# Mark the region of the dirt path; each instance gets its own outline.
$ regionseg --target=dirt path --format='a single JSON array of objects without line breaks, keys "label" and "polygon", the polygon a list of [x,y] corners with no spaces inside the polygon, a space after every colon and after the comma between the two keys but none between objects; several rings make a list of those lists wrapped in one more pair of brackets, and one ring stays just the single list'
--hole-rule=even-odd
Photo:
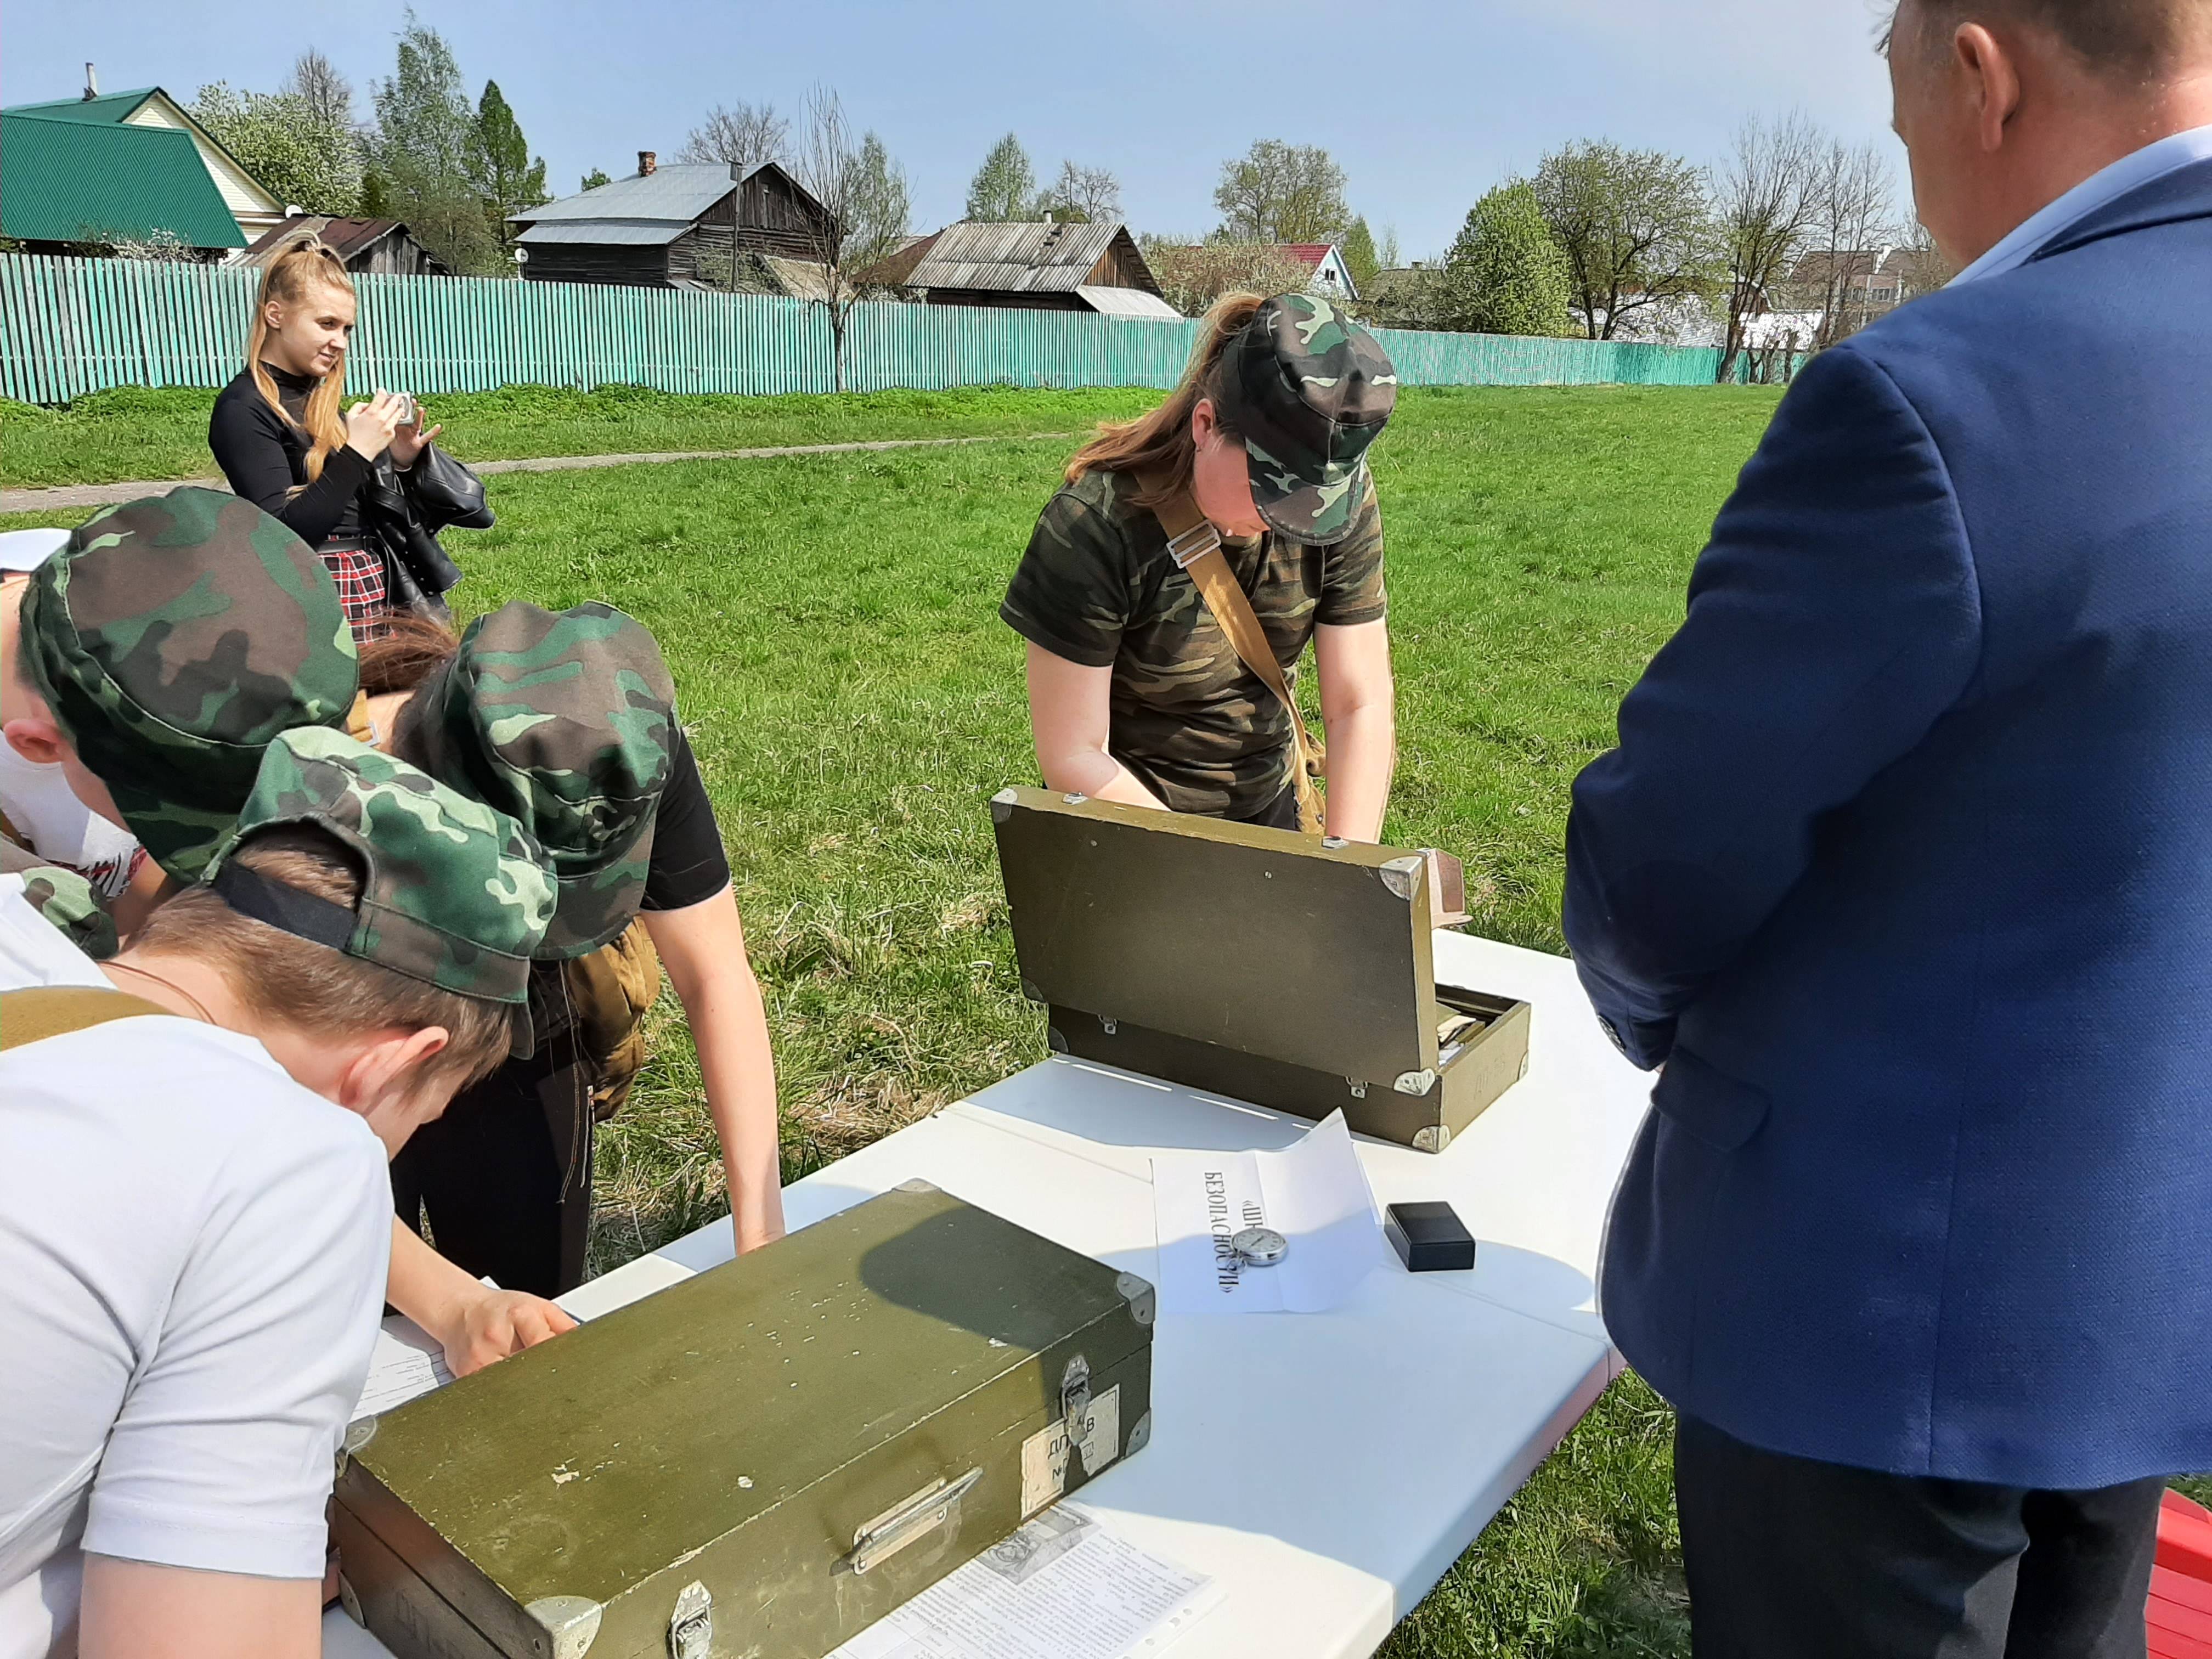
[{"label": "dirt path", "polygon": [[[1069,433],[1037,434],[893,440],[695,452],[665,452],[496,460],[470,464],[478,475],[552,471],[689,461],[763,459],[1068,439]],[[0,490],[0,513],[14,514],[94,507],[127,501],[188,484],[216,489],[226,487],[219,477]]]}]

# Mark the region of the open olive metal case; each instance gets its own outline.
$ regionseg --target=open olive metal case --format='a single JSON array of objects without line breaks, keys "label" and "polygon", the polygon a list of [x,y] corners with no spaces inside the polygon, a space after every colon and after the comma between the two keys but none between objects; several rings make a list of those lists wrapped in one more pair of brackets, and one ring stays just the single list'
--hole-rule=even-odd
[{"label": "open olive metal case", "polygon": [[1340,1107],[1353,1131],[1437,1152],[1526,1072],[1531,1012],[1524,1001],[1435,981],[1431,882],[1455,874],[1455,865],[1419,851],[1313,838],[1285,831],[1111,804],[1032,788],[1007,788],[991,801],[1024,993],[1047,1007],[1054,1050],[1318,1120]]}]

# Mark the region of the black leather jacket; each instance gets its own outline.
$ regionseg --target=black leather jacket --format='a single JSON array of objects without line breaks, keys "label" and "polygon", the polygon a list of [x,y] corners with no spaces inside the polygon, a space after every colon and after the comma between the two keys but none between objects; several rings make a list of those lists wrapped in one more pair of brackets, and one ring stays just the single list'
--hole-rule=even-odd
[{"label": "black leather jacket", "polygon": [[482,481],[464,464],[432,445],[424,447],[413,465],[402,472],[386,454],[377,459],[358,499],[365,535],[383,556],[391,608],[448,619],[450,614],[443,596],[460,582],[462,573],[440,544],[437,534],[446,528],[489,529],[495,517],[486,503]]}]

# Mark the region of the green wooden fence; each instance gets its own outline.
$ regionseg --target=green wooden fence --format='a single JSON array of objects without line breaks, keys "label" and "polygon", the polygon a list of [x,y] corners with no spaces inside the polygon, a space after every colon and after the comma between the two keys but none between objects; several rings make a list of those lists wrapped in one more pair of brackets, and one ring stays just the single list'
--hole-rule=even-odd
[{"label": "green wooden fence", "polygon": [[[834,388],[829,319],[823,307],[783,297],[528,282],[367,275],[356,277],[361,317],[347,372],[350,385],[434,393],[529,383],[583,387],[625,383],[678,392],[821,392]],[[0,253],[0,397],[51,405],[114,386],[219,387],[237,372],[259,273],[252,270],[117,259],[86,259]],[[858,391],[972,386],[1172,386],[1188,357],[1196,325],[1038,311],[868,302],[852,310],[844,352],[846,387]],[[1384,330],[1380,334],[1406,385],[1632,383],[1692,385],[1712,382],[1718,363],[1712,349]]]}]

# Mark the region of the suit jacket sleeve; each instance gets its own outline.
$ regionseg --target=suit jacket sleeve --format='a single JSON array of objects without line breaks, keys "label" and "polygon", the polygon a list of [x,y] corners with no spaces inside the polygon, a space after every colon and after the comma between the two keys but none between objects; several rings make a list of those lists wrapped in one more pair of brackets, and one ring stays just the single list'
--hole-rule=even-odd
[{"label": "suit jacket sleeve", "polygon": [[1577,778],[1568,829],[1564,925],[1582,980],[1609,1033],[1633,1062],[1649,1068],[1667,1058],[1678,1015],[1734,960],[1807,870],[1821,816],[1852,800],[1883,768],[1914,747],[1968,687],[1980,659],[1978,582],[1950,477],[1927,428],[1886,372],[1848,343],[1815,358],[1785,398],[1694,568],[1686,621],[1621,705],[1618,743]]}]

